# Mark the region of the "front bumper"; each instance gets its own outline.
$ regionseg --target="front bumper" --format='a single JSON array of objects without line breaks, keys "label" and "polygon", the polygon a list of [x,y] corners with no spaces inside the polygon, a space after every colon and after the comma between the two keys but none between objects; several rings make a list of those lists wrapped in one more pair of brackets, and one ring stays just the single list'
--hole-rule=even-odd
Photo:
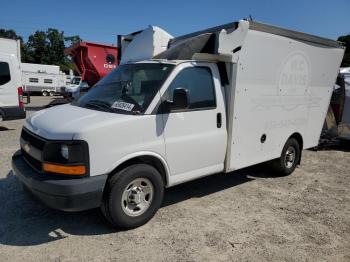
[{"label": "front bumper", "polygon": [[66,89],[68,88],[62,87],[59,92],[61,96],[62,95],[64,97],[72,97],[72,92],[68,90]]},{"label": "front bumper", "polygon": [[80,211],[100,207],[102,199],[104,187],[107,179],[107,175],[101,175],[83,178],[63,178],[40,173],[36,171],[25,160],[20,150],[12,156],[12,168],[15,175],[32,194],[42,202],[48,206],[63,211]]}]

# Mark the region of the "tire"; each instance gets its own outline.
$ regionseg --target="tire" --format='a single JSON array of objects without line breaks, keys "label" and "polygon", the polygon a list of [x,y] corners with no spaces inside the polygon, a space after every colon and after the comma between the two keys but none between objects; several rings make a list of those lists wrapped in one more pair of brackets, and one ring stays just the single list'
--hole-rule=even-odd
[{"label": "tire", "polygon": [[49,91],[49,96],[52,97],[53,97],[55,93],[52,91],[50,93]]},{"label": "tire", "polygon": [[295,169],[299,162],[299,160],[301,155],[301,151],[300,146],[297,140],[293,138],[290,138],[286,143],[283,148],[281,155],[281,157],[272,161],[272,165],[274,169],[278,175],[285,176],[291,174]]},{"label": "tire", "polygon": [[101,210],[107,221],[117,228],[124,229],[131,229],[142,225],[146,223],[152,218],[159,208],[162,202],[164,191],[164,182],[159,172],[152,166],[145,164],[137,164],[127,167],[111,177],[109,180],[104,193],[104,198],[101,206]]},{"label": "tire", "polygon": [[48,96],[48,92],[47,91],[43,91],[42,94],[44,96]]}]

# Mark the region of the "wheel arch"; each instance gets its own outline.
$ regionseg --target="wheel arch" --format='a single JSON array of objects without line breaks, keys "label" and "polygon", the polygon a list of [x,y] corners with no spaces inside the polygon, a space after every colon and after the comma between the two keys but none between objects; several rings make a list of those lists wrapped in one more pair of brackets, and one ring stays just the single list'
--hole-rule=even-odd
[{"label": "wheel arch", "polygon": [[169,169],[167,164],[164,158],[158,154],[153,152],[137,152],[139,153],[134,153],[123,158],[119,161],[116,163],[115,168],[111,171],[109,172],[109,176],[111,176],[116,173],[125,168],[128,166],[135,164],[147,164],[152,166],[157,169],[157,170],[161,175],[164,182],[166,188],[169,184]]},{"label": "wheel arch", "polygon": [[293,133],[287,140],[287,141],[292,138],[295,138],[293,139],[297,140],[298,143],[300,147],[300,153],[298,161],[298,163],[299,165],[301,161],[301,157],[304,143],[303,144],[303,139],[301,134],[297,132]]}]

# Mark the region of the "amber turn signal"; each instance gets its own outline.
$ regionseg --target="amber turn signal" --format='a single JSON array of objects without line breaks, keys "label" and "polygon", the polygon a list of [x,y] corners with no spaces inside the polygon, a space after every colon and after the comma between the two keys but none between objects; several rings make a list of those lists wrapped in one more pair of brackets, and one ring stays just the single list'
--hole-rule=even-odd
[{"label": "amber turn signal", "polygon": [[45,163],[43,165],[43,170],[49,172],[61,174],[72,175],[84,175],[86,171],[86,170],[85,166],[81,165],[77,166],[66,166],[53,164]]}]

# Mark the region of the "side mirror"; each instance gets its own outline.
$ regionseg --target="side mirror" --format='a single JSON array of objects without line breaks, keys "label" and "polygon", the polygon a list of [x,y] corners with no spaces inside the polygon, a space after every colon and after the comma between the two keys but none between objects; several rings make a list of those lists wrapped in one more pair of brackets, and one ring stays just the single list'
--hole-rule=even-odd
[{"label": "side mirror", "polygon": [[173,100],[171,108],[174,109],[184,109],[188,108],[189,103],[189,99],[188,90],[184,88],[176,88],[174,91],[173,96]]}]

